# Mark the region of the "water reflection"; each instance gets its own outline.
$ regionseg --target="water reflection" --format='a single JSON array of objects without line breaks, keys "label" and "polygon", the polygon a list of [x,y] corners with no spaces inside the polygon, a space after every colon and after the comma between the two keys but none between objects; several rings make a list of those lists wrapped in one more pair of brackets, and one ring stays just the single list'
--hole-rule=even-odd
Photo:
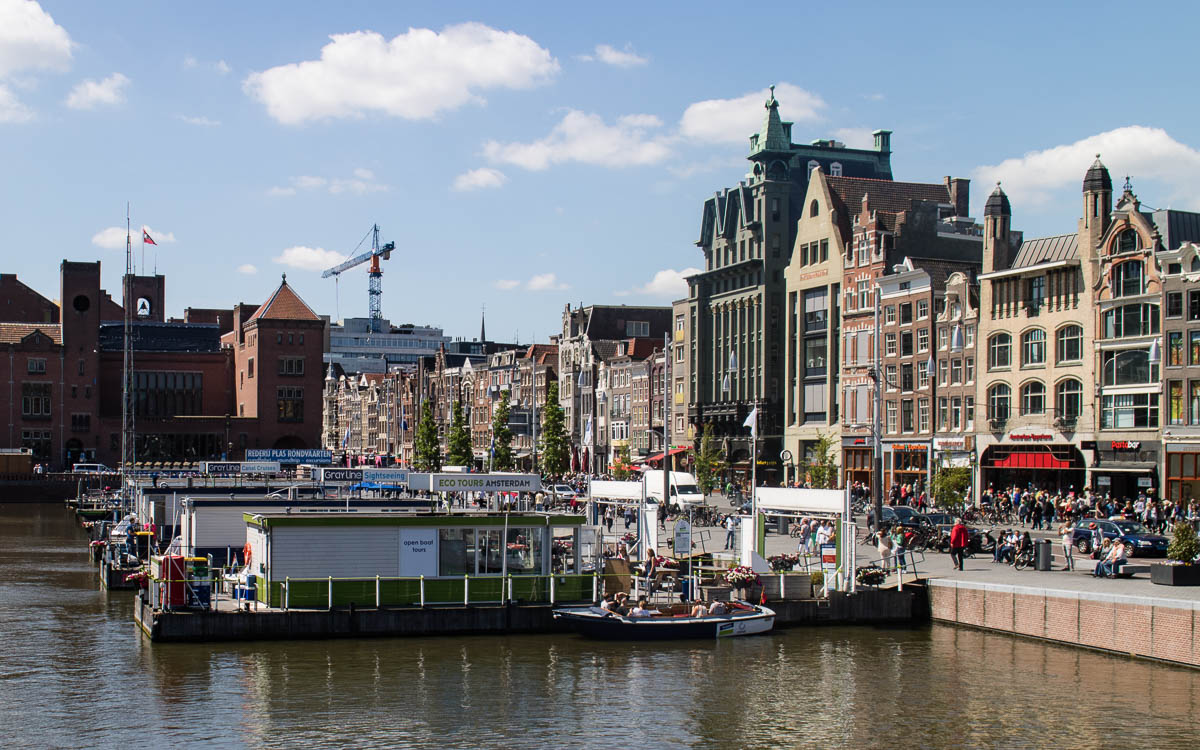
[{"label": "water reflection", "polygon": [[0,506],[0,722],[29,746],[128,745],[147,742],[290,748],[306,746],[467,748],[572,746],[735,747],[1108,747],[1117,736],[1126,747],[1167,748],[1192,744],[1199,724],[1200,673],[943,625],[916,630],[812,628],[745,640],[675,644],[608,644],[567,636],[418,639],[150,646],[130,624],[130,593],[101,594],[86,558],[83,535],[59,507]]}]

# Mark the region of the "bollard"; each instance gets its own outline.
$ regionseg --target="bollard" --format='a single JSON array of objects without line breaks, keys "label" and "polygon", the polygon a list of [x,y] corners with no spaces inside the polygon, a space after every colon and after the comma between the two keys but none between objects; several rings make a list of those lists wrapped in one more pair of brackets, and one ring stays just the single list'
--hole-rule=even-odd
[{"label": "bollard", "polygon": [[785,593],[785,576],[782,571],[780,574],[780,599],[782,600],[786,598]]},{"label": "bollard", "polygon": [[284,590],[283,604],[283,608],[285,611],[289,609],[290,597],[290,577],[285,577]]},{"label": "bollard", "polygon": [[593,602],[598,602],[598,574],[595,572],[593,572]]},{"label": "bollard", "polygon": [[513,599],[513,580],[511,575],[509,573],[507,583],[507,601],[512,603]]},{"label": "bollard", "polygon": [[421,608],[425,606],[425,579],[424,575],[421,575],[419,584],[420,604]]},{"label": "bollard", "polygon": [[465,606],[469,605],[469,574],[464,574],[464,598],[463,602]]},{"label": "bollard", "polygon": [[328,579],[328,609],[332,611],[333,603],[333,580],[331,575]]},{"label": "bollard", "polygon": [[555,604],[556,582],[556,578],[552,575],[550,579],[550,603],[551,605]]},{"label": "bollard", "polygon": [[380,577],[377,573],[375,580],[375,600],[376,608],[379,609],[381,605]]}]

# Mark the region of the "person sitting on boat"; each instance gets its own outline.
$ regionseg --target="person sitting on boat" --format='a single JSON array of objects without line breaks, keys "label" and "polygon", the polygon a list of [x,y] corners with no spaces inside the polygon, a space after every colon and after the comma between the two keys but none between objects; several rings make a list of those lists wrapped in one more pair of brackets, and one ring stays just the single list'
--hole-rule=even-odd
[{"label": "person sitting on boat", "polygon": [[606,593],[603,597],[599,605],[600,609],[610,612],[614,610],[615,603],[612,595]]},{"label": "person sitting on boat", "polygon": [[620,615],[628,615],[630,611],[628,604],[629,595],[624,592],[618,592],[615,596],[611,611]]},{"label": "person sitting on boat", "polygon": [[656,610],[651,610],[647,608],[648,601],[647,601],[646,597],[640,597],[637,602],[637,604],[631,611],[629,615],[631,617],[651,617],[656,614],[660,613]]},{"label": "person sitting on boat", "polygon": [[717,616],[718,615],[723,615],[728,613],[728,608],[724,601],[716,600],[709,606],[708,611],[709,615]]},{"label": "person sitting on boat", "polygon": [[710,612],[709,608],[704,605],[701,601],[696,600],[689,616],[693,618],[702,618],[708,616]]}]

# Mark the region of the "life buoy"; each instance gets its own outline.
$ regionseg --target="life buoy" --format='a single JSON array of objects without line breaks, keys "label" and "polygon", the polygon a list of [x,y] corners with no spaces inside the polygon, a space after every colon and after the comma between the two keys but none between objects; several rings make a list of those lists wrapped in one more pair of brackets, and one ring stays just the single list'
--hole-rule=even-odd
[{"label": "life buoy", "polygon": [[251,545],[248,541],[244,546],[243,549],[244,565],[250,565],[252,557],[252,549]]}]

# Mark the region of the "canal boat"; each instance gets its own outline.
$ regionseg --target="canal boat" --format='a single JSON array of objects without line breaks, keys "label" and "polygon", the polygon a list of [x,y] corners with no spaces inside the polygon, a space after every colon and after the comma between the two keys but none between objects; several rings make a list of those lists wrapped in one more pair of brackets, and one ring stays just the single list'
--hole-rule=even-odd
[{"label": "canal boat", "polygon": [[596,606],[569,607],[554,609],[553,616],[584,636],[607,640],[673,640],[735,637],[768,633],[774,628],[775,612],[768,607],[740,602],[730,602],[731,611],[725,614],[690,617],[690,611],[676,613],[672,608],[652,617],[627,617],[608,611]]}]

